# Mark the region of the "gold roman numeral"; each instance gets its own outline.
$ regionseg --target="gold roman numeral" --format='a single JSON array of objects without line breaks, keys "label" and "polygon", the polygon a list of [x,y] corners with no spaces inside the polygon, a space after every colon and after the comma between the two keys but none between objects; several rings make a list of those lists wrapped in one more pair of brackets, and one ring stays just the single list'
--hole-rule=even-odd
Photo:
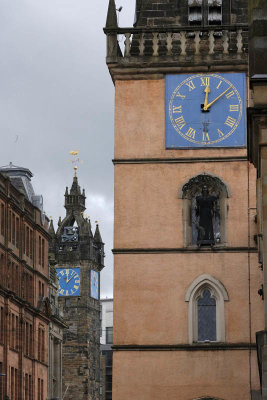
[{"label": "gold roman numeral", "polygon": [[227,99],[228,99],[234,95],[235,94],[233,90],[231,91],[226,93],[226,95],[225,95]]},{"label": "gold roman numeral", "polygon": [[217,130],[219,134],[219,137],[223,137],[224,135],[224,133],[218,129]]},{"label": "gold roman numeral", "polygon": [[195,139],[195,136],[196,130],[192,129],[194,128],[189,127],[188,131],[185,133],[185,135],[191,138]]},{"label": "gold roman numeral", "polygon": [[239,105],[230,105],[229,108],[230,113],[231,112],[236,112],[234,111],[238,112],[239,110]]},{"label": "gold roman numeral", "polygon": [[220,81],[216,88],[219,89],[219,88],[222,83],[222,81]]},{"label": "gold roman numeral", "polygon": [[180,97],[180,98],[184,99],[187,97],[184,95],[182,95],[178,92],[177,91],[176,97]]},{"label": "gold roman numeral", "polygon": [[66,296],[70,295],[69,294],[68,290],[66,290]]},{"label": "gold roman numeral", "polygon": [[64,290],[62,288],[59,292],[59,294],[63,295],[64,294]]},{"label": "gold roman numeral", "polygon": [[203,77],[199,78],[201,79],[201,86],[208,86],[210,83],[210,77]]},{"label": "gold roman numeral", "polygon": [[76,289],[76,291],[79,287],[80,286],[74,285],[74,289]]},{"label": "gold roman numeral", "polygon": [[224,124],[225,124],[232,128],[236,122],[236,119],[232,118],[233,117],[228,116]]},{"label": "gold roman numeral", "polygon": [[210,141],[209,135],[208,132],[203,131],[203,134],[202,141]]},{"label": "gold roman numeral", "polygon": [[189,87],[189,91],[191,91],[195,89],[195,86],[192,80],[187,83],[185,84]]},{"label": "gold roman numeral", "polygon": [[182,113],[182,106],[181,105],[179,106],[175,107],[177,106],[173,106],[173,113]]},{"label": "gold roman numeral", "polygon": [[180,129],[182,129],[186,124],[186,123],[183,116],[180,117],[175,119],[175,122],[179,128]]}]

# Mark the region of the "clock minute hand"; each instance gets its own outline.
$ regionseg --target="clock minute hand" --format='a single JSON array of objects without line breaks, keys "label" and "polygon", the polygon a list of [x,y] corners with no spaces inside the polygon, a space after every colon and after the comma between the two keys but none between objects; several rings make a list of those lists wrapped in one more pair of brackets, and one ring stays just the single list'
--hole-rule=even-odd
[{"label": "clock minute hand", "polygon": [[230,86],[222,93],[216,98],[211,102],[202,108],[205,110],[206,112],[208,108],[212,105],[220,98],[231,88],[232,88],[232,85]]},{"label": "clock minute hand", "polygon": [[65,282],[68,284],[72,279],[73,279],[74,275],[73,276]]}]

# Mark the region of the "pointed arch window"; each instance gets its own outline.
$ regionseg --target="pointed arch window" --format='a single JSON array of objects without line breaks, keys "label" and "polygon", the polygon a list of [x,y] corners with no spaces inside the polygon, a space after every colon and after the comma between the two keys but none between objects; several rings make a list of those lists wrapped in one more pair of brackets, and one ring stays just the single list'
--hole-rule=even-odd
[{"label": "pointed arch window", "polygon": [[211,341],[216,341],[216,299],[213,297],[209,288],[204,288],[197,301],[198,337],[198,342]]},{"label": "pointed arch window", "polygon": [[188,302],[188,329],[189,343],[218,342],[225,342],[225,322],[224,303],[229,300],[227,292],[225,288],[220,281],[208,274],[204,274],[195,279],[191,284],[186,292],[185,301]]}]

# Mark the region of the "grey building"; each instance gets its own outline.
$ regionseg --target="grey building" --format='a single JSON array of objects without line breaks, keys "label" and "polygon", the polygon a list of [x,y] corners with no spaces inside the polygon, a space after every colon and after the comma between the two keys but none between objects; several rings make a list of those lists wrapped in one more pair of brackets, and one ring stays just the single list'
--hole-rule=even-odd
[{"label": "grey building", "polygon": [[100,390],[101,400],[112,400],[112,358],[113,353],[112,349],[113,339],[113,299],[109,298],[101,299],[101,330],[100,334],[101,352],[101,375]]}]

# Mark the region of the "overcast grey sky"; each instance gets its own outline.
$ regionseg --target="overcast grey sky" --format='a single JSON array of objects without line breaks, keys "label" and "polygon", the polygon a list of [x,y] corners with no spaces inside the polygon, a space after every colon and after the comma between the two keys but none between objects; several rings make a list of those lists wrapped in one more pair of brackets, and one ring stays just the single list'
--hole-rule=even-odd
[{"label": "overcast grey sky", "polygon": [[[102,274],[101,297],[112,296],[113,257],[111,252],[113,237],[113,166],[111,162],[113,155],[113,132],[114,88],[105,63],[105,36],[102,29],[105,23],[109,0],[2,0],[0,16],[1,33],[0,38],[0,127],[1,131],[0,166],[6,165],[11,161],[16,165],[29,168],[35,176],[32,181],[36,194],[43,194],[45,210],[48,216],[53,216],[56,228],[59,215],[64,216],[64,187],[72,185],[73,171],[68,151],[79,149],[79,156],[83,163],[79,166],[78,177],[80,185],[85,188],[87,197],[87,213],[95,227],[95,220],[99,221],[102,237],[106,245],[106,267]],[[120,26],[132,26],[134,17],[135,0],[117,0],[117,7],[124,6],[118,18]]]}]

